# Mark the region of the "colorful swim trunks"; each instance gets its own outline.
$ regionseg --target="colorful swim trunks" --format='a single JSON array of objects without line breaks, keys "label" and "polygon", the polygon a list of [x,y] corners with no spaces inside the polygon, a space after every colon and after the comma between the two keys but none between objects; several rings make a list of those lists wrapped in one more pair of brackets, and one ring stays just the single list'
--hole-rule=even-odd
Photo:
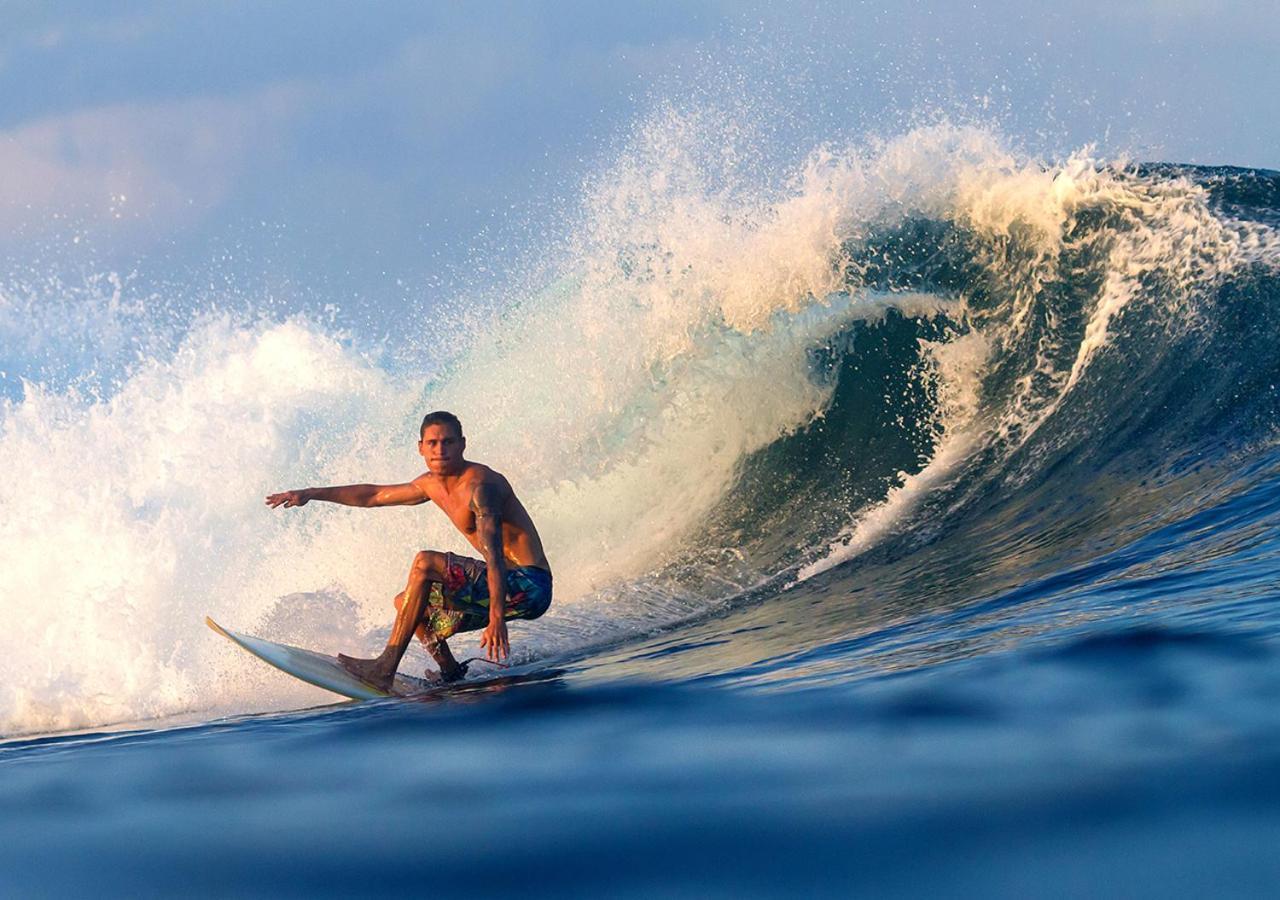
[{"label": "colorful swim trunks", "polygon": [[[437,638],[446,638],[456,633],[487,628],[489,616],[489,594],[486,562],[449,553],[446,557],[446,576],[443,585],[434,582],[427,599],[426,625]],[[552,597],[552,574],[545,569],[529,566],[507,567],[506,577],[507,595],[504,612],[504,619],[536,619],[548,610]]]}]

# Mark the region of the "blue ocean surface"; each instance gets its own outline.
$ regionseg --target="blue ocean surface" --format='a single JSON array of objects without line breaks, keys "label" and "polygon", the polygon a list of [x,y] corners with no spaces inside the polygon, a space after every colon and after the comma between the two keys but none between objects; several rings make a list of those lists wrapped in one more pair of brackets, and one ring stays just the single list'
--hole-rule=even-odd
[{"label": "blue ocean surface", "polygon": [[[989,133],[927,128],[862,156],[815,159],[780,188],[747,196],[649,177],[667,156],[643,149],[597,186],[554,274],[474,323],[475,345],[428,374],[308,319],[204,313],[167,332],[147,313],[85,290],[61,300],[83,313],[3,361],[23,381],[0,419],[0,463],[26,473],[23,490],[50,499],[75,465],[101,489],[70,510],[50,500],[0,531],[14,555],[0,586],[17,604],[3,644],[9,682],[0,692],[0,890],[5,896],[319,896],[381,893],[567,896],[1272,896],[1280,882],[1280,235],[1280,174],[1265,171],[1012,158]],[[459,549],[437,512],[259,509],[264,492],[307,484],[394,479],[412,465],[415,419],[439,406],[462,415],[472,456],[506,472],[540,527],[556,572],[557,601],[544,619],[512,625],[513,664],[412,699],[348,703],[271,670],[203,628],[206,612],[230,627],[329,652],[379,648],[413,549]],[[69,570],[44,547],[95,534],[97,566]],[[417,649],[405,667],[431,668]]]}]

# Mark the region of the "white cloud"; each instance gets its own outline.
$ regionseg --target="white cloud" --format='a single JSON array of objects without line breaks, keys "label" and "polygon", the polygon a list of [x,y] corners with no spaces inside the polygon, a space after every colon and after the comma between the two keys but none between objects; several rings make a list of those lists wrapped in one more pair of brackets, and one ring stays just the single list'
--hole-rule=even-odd
[{"label": "white cloud", "polygon": [[114,104],[25,123],[0,134],[0,234],[29,239],[73,229],[111,223],[111,235],[127,240],[164,234],[196,222],[226,199],[247,167],[256,161],[305,100],[303,90],[279,85],[247,97],[230,99],[196,98],[149,104]]}]

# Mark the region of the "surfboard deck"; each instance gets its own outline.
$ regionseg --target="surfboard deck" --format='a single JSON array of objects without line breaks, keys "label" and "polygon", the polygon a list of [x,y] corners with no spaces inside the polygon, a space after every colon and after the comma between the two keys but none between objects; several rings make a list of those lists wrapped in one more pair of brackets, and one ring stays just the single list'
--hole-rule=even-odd
[{"label": "surfboard deck", "polygon": [[358,700],[383,698],[390,696],[406,697],[422,693],[438,685],[432,682],[397,673],[390,691],[383,691],[357,678],[341,666],[336,657],[236,632],[223,627],[207,616],[206,624],[214,631],[268,664],[300,680],[349,698]]}]

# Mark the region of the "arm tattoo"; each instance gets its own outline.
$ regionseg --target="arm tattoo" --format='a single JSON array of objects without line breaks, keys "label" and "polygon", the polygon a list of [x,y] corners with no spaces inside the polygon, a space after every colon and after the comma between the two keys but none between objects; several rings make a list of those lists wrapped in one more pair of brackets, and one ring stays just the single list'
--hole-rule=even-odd
[{"label": "arm tattoo", "polygon": [[486,517],[497,519],[501,518],[503,503],[502,492],[496,485],[485,483],[478,486],[473,494],[470,505],[477,518]]}]

